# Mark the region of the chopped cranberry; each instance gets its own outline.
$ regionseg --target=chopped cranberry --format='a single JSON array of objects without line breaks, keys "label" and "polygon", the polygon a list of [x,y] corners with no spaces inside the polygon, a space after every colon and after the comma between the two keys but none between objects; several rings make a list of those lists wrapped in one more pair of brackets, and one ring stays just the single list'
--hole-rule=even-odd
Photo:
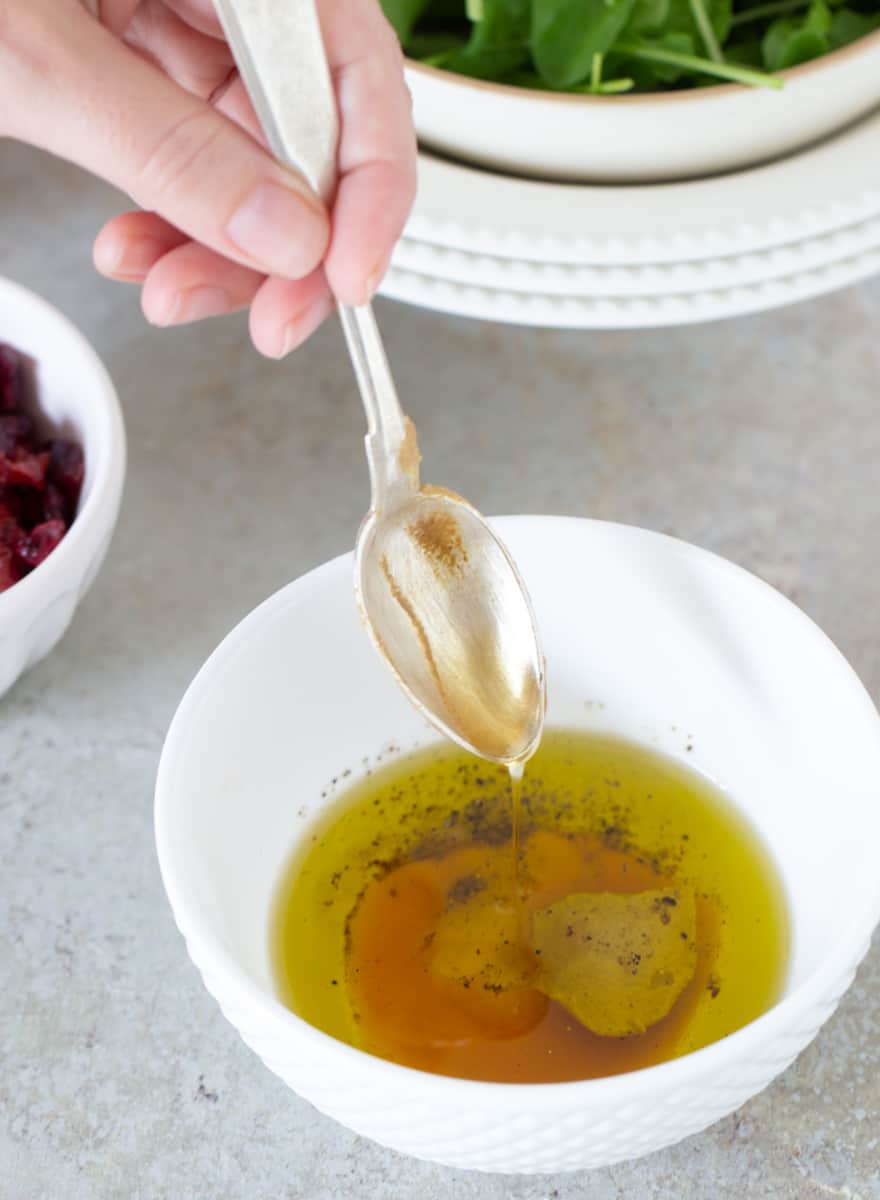
[{"label": "chopped cranberry", "polygon": [[0,548],[13,547],[25,536],[25,532],[16,520],[10,518],[0,518]]},{"label": "chopped cranberry", "polygon": [[50,482],[42,496],[42,519],[46,521],[59,519],[69,523],[73,515],[73,506],[65,495],[55,484]]},{"label": "chopped cranberry", "polygon": [[82,485],[84,474],[84,461],[82,449],[78,444],[65,439],[56,439],[49,444],[50,455],[49,478],[69,496],[75,500],[78,496]]},{"label": "chopped cranberry", "polygon": [[5,488],[0,484],[0,519],[10,517],[20,522],[22,517],[22,507],[20,499],[16,492],[9,488]]},{"label": "chopped cranberry", "polygon": [[20,524],[27,530],[42,522],[44,518],[43,509],[43,501],[44,493],[40,490],[31,486],[10,487],[5,490],[11,505],[17,513],[17,518]]},{"label": "chopped cranberry", "polygon": [[23,392],[23,369],[21,356],[10,347],[0,345],[0,592],[4,591],[41,563],[61,541],[75,516],[84,475],[83,453],[78,445],[66,439],[56,439],[44,444],[37,441],[32,420],[22,408]]},{"label": "chopped cranberry", "polygon": [[16,563],[12,548],[0,543],[0,594],[18,581],[21,576],[21,572]]},{"label": "chopped cranberry", "polygon": [[23,412],[0,413],[0,455],[9,455],[20,446],[24,446],[30,441],[33,431],[33,423],[28,415]]},{"label": "chopped cranberry", "polygon": [[14,546],[25,533],[20,523],[20,508],[7,503],[0,497],[0,546]]},{"label": "chopped cranberry", "polygon": [[9,455],[0,457],[0,484],[44,489],[50,456],[48,452],[32,453],[23,446],[19,446]]},{"label": "chopped cranberry", "polygon": [[21,375],[21,368],[19,356],[10,346],[0,345],[0,411],[14,411],[20,407],[22,398]]},{"label": "chopped cranberry", "polygon": [[36,526],[18,542],[15,548],[15,556],[20,566],[28,570],[39,566],[63,538],[66,531],[65,521],[59,520],[51,520]]}]

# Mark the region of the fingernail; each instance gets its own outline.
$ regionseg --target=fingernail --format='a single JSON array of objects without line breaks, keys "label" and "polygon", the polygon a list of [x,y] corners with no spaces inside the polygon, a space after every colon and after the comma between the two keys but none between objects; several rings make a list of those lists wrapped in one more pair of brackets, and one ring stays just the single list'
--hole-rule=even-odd
[{"label": "fingernail", "polygon": [[239,251],[271,274],[289,278],[300,278],[309,273],[321,259],[327,240],[327,221],[320,209],[303,193],[281,184],[265,182],[254,189],[233,214],[225,231]]},{"label": "fingernail", "polygon": [[98,240],[95,244],[93,252],[94,267],[101,273],[108,276],[115,274],[123,256],[123,244],[116,240],[109,242]]},{"label": "fingernail", "polygon": [[165,310],[154,315],[153,320],[156,325],[167,326],[187,323],[226,313],[231,307],[227,293],[221,288],[205,286],[181,290],[172,295]]},{"label": "fingernail", "polygon": [[95,250],[95,266],[102,274],[119,278],[141,280],[169,248],[165,243],[157,239],[143,237],[137,238],[130,238],[118,239],[106,244],[99,242]]},{"label": "fingernail", "polygon": [[146,238],[130,239],[124,246],[116,267],[117,271],[133,275],[139,278],[145,275],[169,249],[167,244],[157,239]]},{"label": "fingernail", "polygon": [[387,270],[389,265],[388,260],[383,258],[377,262],[367,277],[366,286],[366,302],[370,301],[376,294]]},{"label": "fingernail", "polygon": [[285,324],[282,333],[280,349],[273,357],[280,360],[293,351],[313,333],[334,307],[334,302],[328,295],[306,306]]},{"label": "fingernail", "polygon": [[303,318],[310,310],[309,306],[286,323],[283,329],[280,350],[273,356],[280,360],[287,356],[299,343],[301,337],[300,326]]}]

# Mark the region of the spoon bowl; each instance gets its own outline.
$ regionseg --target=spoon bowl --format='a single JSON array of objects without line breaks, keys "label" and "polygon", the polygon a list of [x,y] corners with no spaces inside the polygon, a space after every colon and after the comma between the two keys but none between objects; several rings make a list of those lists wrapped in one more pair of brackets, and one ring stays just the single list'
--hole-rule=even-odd
[{"label": "spoon bowl", "polygon": [[397,506],[380,514],[372,510],[362,525],[356,548],[356,589],[362,616],[373,640],[409,698],[439,730],[479,756],[506,764],[527,760],[541,739],[544,711],[544,667],[528,595],[509,553],[479,512],[464,499],[446,490],[427,487],[407,493]]}]

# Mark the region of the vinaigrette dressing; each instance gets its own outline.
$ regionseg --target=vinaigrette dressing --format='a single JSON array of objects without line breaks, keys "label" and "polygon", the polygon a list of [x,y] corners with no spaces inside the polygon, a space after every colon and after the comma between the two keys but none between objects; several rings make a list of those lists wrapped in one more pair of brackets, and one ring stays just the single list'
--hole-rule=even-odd
[{"label": "vinaigrette dressing", "polygon": [[608,736],[548,730],[526,770],[518,805],[507,768],[488,764],[444,743],[400,759],[351,787],[317,828],[308,849],[288,865],[279,888],[270,945],[280,996],[291,1009],[323,1031],[373,1054],[430,1072],[483,1080],[543,1082],[601,1077],[655,1064],[709,1044],[750,1022],[774,1003],[782,989],[788,957],[788,916],[780,882],[761,840],[717,788],[698,772],[652,750]]}]

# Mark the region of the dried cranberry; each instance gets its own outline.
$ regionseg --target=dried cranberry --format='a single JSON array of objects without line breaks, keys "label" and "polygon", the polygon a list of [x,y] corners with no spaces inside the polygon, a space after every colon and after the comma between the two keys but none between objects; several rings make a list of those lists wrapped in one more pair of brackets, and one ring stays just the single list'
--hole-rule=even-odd
[{"label": "dried cranberry", "polygon": [[19,522],[27,531],[44,520],[43,503],[44,493],[40,490],[29,486],[6,488],[6,494],[9,498],[10,505],[16,511]]},{"label": "dried cranberry", "polygon": [[42,563],[63,538],[66,531],[65,521],[60,520],[51,520],[36,526],[18,542],[15,548],[16,559],[20,566],[26,569],[33,569]]},{"label": "dried cranberry", "polygon": [[59,519],[68,523],[73,515],[73,507],[67,497],[55,484],[50,482],[42,496],[42,511],[41,516],[44,521]]},{"label": "dried cranberry", "polygon": [[18,581],[21,576],[21,572],[17,565],[12,548],[0,543],[0,594]]},{"label": "dried cranberry", "polygon": [[23,412],[10,412],[8,413],[0,413],[0,455],[10,455],[17,447],[27,445],[32,437],[33,429],[33,423],[28,415]]},{"label": "dried cranberry", "polygon": [[75,516],[84,475],[83,452],[78,445],[66,439],[57,439],[44,444],[37,441],[32,420],[23,409],[23,359],[12,347],[0,345],[0,591],[5,590],[41,563],[62,539]]},{"label": "dried cranberry", "polygon": [[50,457],[49,452],[31,453],[23,446],[18,446],[10,455],[0,456],[0,484],[44,489]]},{"label": "dried cranberry", "polygon": [[0,502],[0,546],[14,546],[25,533],[16,516],[10,508]]},{"label": "dried cranberry", "polygon": [[10,518],[0,518],[0,547],[13,547],[17,545],[21,539],[25,536],[25,532],[19,524],[14,520]]},{"label": "dried cranberry", "polygon": [[21,366],[19,356],[10,346],[0,345],[0,411],[14,411],[20,407],[22,395]]},{"label": "dried cranberry", "polygon": [[74,500],[78,498],[84,475],[84,464],[83,451],[79,445],[66,439],[57,439],[49,443],[50,458],[49,479]]},{"label": "dried cranberry", "polygon": [[22,512],[22,507],[20,498],[17,492],[12,489],[4,487],[0,484],[0,519],[7,517],[11,517],[21,522]]}]

